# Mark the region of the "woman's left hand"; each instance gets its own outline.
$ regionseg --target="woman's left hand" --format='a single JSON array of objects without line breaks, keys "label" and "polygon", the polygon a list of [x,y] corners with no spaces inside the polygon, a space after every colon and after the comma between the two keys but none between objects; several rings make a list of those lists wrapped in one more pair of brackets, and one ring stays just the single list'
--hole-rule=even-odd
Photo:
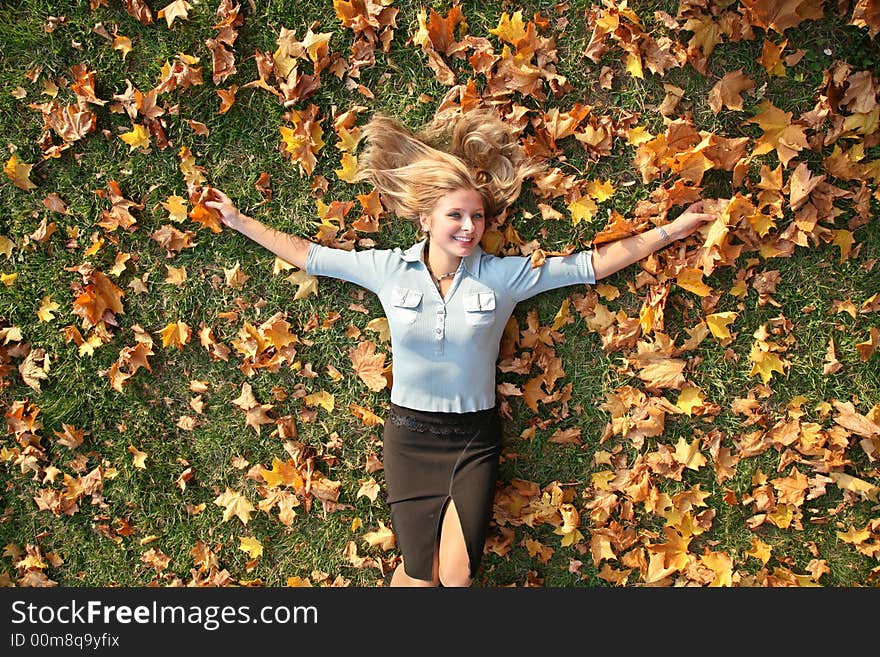
[{"label": "woman's left hand", "polygon": [[693,233],[704,224],[715,219],[717,215],[703,212],[703,201],[697,201],[689,206],[686,210],[673,221],[663,227],[673,240],[677,240],[685,238]]}]

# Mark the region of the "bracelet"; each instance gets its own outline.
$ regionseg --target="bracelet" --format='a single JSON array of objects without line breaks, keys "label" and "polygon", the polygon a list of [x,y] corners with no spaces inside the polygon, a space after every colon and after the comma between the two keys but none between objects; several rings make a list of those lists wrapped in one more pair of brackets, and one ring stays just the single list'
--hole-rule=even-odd
[{"label": "bracelet", "polygon": [[665,246],[672,241],[670,237],[663,227],[658,226],[654,229],[659,235],[661,240],[661,244]]}]

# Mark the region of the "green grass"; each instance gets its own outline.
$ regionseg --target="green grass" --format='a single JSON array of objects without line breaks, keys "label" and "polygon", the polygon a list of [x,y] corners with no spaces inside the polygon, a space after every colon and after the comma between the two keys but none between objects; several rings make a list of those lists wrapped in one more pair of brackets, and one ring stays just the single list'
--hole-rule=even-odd
[{"label": "green grass", "polygon": [[[346,223],[356,220],[365,186],[342,183],[332,116],[360,104],[359,125],[375,110],[398,116],[415,128],[429,118],[448,89],[436,79],[423,52],[409,40],[418,27],[419,3],[399,1],[392,42],[355,80],[374,93],[369,99],[326,70],[315,93],[293,109],[317,105],[326,143],[309,178],[279,150],[285,108],[265,90],[240,88],[257,78],[255,52],[274,52],[279,31],[330,33],[330,50],[348,61],[357,35],[338,20],[331,1],[243,3],[235,50],[237,72],[218,87],[240,86],[232,109],[221,115],[205,40],[215,36],[215,2],[194,5],[187,20],[142,25],[116,3],[90,11],[88,2],[23,1],[0,17],[0,127],[10,154],[33,166],[29,193],[0,178],[0,235],[15,244],[9,258],[0,258],[0,274],[18,274],[13,284],[0,286],[0,331],[17,326],[24,340],[0,342],[0,405],[8,419],[22,401],[40,410],[33,434],[17,436],[9,423],[0,439],[0,545],[0,582],[16,586],[24,575],[23,551],[58,557],[39,570],[59,586],[167,585],[192,583],[225,571],[231,583],[283,586],[296,576],[317,585],[373,586],[400,555],[367,544],[364,535],[390,523],[382,470],[367,472],[367,454],[382,456],[381,426],[366,426],[347,410],[354,403],[383,416],[389,391],[371,392],[356,376],[347,352],[367,338],[391,361],[392,350],[365,327],[383,313],[376,297],[347,283],[321,278],[317,295],[293,301],[296,286],[272,270],[275,256],[228,229],[217,235],[188,220],[174,226],[194,233],[195,246],[171,255],[150,236],[169,221],[161,204],[171,195],[187,196],[178,150],[188,147],[210,184],[226,192],[243,211],[281,230],[312,237],[317,217],[316,176],[327,179],[323,201],[355,201]],[[867,178],[871,221],[852,229],[855,252],[841,263],[840,248],[814,236],[789,257],[767,258],[749,250],[705,279],[718,297],[709,312],[737,312],[728,343],[709,336],[682,357],[688,379],[718,411],[702,415],[667,414],[662,434],[635,437],[609,431],[608,400],[631,387],[654,403],[677,403],[678,389],[651,390],[637,377],[632,346],[608,350],[573,303],[554,349],[565,371],[552,392],[570,389],[570,400],[539,404],[535,415],[521,397],[509,397],[498,503],[517,482],[530,482],[549,495],[558,483],[580,515],[581,540],[564,545],[551,515],[491,523],[490,538],[513,532],[508,552],[487,552],[477,586],[608,587],[607,570],[629,572],[625,585],[646,586],[645,574],[636,567],[693,517],[698,527],[687,548],[692,567],[672,573],[658,585],[707,585],[704,556],[723,552],[732,562],[732,584],[768,586],[806,576],[824,561],[819,586],[877,586],[878,558],[842,540],[846,532],[877,526],[878,497],[864,499],[830,481],[830,473],[847,473],[878,489],[878,462],[821,405],[850,401],[858,412],[880,422],[880,355],[862,362],[857,348],[880,323],[876,310],[852,316],[835,310],[847,300],[857,309],[880,289],[877,179]],[[585,17],[593,2],[462,3],[468,34],[489,39],[498,55],[503,43],[488,31],[520,9],[524,22],[542,16],[556,48],[555,69],[571,86],[542,100],[514,92],[506,99],[537,123],[542,113],[583,103],[620,125],[629,120],[659,135],[669,119],[688,117],[699,131],[758,142],[763,132],[750,120],[764,97],[796,119],[814,108],[828,89],[825,73],[837,58],[876,77],[877,39],[829,6],[823,19],[747,40],[722,39],[708,59],[705,75],[688,63],[637,79],[624,71],[622,42],[613,38],[599,64],[582,56],[591,35]],[[110,101],[130,84],[145,92],[160,82],[162,66],[182,53],[201,57],[203,84],[160,95],[169,148],[132,152],[117,136],[133,127],[128,114],[91,103],[98,128],[53,159],[41,159],[43,80],[56,81],[59,103],[75,103],[70,66],[80,63],[95,73],[97,97]],[[617,189],[592,222],[542,221],[538,202],[568,215],[564,198],[541,199],[528,187],[508,220],[526,243],[535,239],[546,251],[587,244],[603,227],[609,209],[630,215],[677,179],[668,171],[645,185],[622,129],[607,156],[593,158],[571,137],[560,141],[562,171],[583,180],[609,180]],[[213,502],[229,488],[256,505],[269,493],[255,468],[288,458],[298,442],[318,472],[339,486],[338,507],[301,494],[289,525],[273,510],[255,510],[246,526]],[[110,279],[126,293],[107,342],[85,356],[64,336],[64,326],[84,327],[72,309],[84,262],[106,274],[122,252],[132,255],[124,271]],[[710,439],[736,456],[751,435],[795,419],[789,404],[803,397],[801,421],[819,424],[829,450],[818,457],[776,444],[739,459],[723,482],[715,474]],[[256,326],[280,311],[300,340],[293,363],[247,375],[243,356],[232,347],[246,321]],[[614,489],[615,503],[595,506],[609,491],[604,473],[645,468],[654,499],[682,500],[697,490],[707,496],[684,521],[676,511],[651,510],[628,489]],[[673,284],[665,308],[665,333],[678,346],[705,317],[704,299]],[[809,479],[814,496],[794,507],[791,525],[775,526],[761,500],[794,470]],[[752,158],[747,179],[737,187],[730,172],[711,170],[701,182],[705,198],[754,197],[762,163],[774,170],[779,158],[772,152]],[[68,514],[39,509],[34,498],[99,469],[104,484]],[[234,404],[246,382],[275,419],[292,416],[299,434],[287,444],[266,423],[258,435]],[[154,353],[119,393],[103,374],[135,340],[135,325],[151,334]],[[637,265],[605,279],[621,296],[599,302],[620,317],[637,319],[649,287],[636,287]],[[751,372],[750,351],[760,328],[767,327],[791,366],[765,384]],[[724,74],[740,69],[756,82],[756,91],[743,94],[743,110],[711,111],[707,95]],[[584,286],[548,292],[519,305],[513,315],[522,331],[530,311],[547,328],[563,304],[591,291]],[[656,12],[678,15],[678,2],[631,2],[647,34],[686,46],[692,33],[667,26]],[[116,180],[125,198],[141,205],[134,230],[108,233],[99,224],[111,201],[98,195]],[[765,37],[805,53],[783,76],[770,76],[758,63]],[[664,475],[661,455],[697,438],[706,466]],[[18,369],[29,349],[44,348],[51,366],[39,392],[26,385]],[[371,238],[383,249],[409,245],[417,237],[413,225],[388,218]],[[185,348],[163,347],[160,330],[178,319],[194,329]],[[786,182],[799,160],[819,175],[834,144],[821,144],[784,168]],[[232,350],[228,360],[216,360],[198,343],[201,324]],[[133,49],[125,58],[92,29],[98,23],[132,39]],[[820,226],[846,230],[856,213],[851,198],[835,199],[840,216]],[[666,83],[686,90],[674,117],[660,115]],[[461,83],[487,84],[465,58],[448,61]],[[71,451],[55,439],[66,424],[87,432],[82,445]],[[216,572],[200,572],[192,550],[203,543],[217,555]],[[305,396],[323,390],[335,396],[334,411],[306,404]],[[752,282],[778,271],[777,289],[762,300]],[[499,373],[498,381],[519,386],[542,372],[537,363],[527,374]],[[47,294],[59,305],[53,321],[41,322],[35,313]],[[226,286],[224,276],[237,264],[249,277],[240,290]],[[880,157],[876,133],[861,136],[867,164]],[[207,382],[202,414],[191,407],[193,381]],[[580,429],[580,446],[550,441],[555,431]],[[255,561],[238,546],[246,536],[258,539],[265,549]],[[357,568],[344,551],[351,540],[373,564]],[[41,202],[54,192],[68,205],[68,214],[54,213]],[[188,278],[180,287],[165,282],[168,266],[186,269]],[[169,557],[168,566],[157,570],[143,560],[151,548]],[[822,373],[830,339],[843,369]],[[357,492],[370,476],[381,486],[375,502]],[[254,185],[263,172],[271,176],[272,197],[266,201]],[[32,238],[43,220],[57,228],[45,243]],[[767,564],[750,555],[757,540],[771,546]],[[737,298],[729,290],[746,269],[747,292]],[[828,183],[854,193],[860,182],[829,177]],[[786,192],[779,232],[794,221]],[[615,558],[593,558],[612,535]],[[144,469],[134,466],[130,446],[148,454]],[[736,410],[749,397],[757,400],[753,417]],[[605,65],[615,73],[610,89],[599,84]],[[211,134],[196,135],[189,119],[205,123]],[[179,427],[182,415],[198,419],[194,429]],[[94,235],[105,246],[86,257]],[[183,489],[177,482],[189,467],[193,474]],[[129,286],[136,278],[147,286],[144,294]],[[313,62],[303,59],[300,71],[312,74]],[[321,325],[336,311],[341,317],[325,329]],[[543,509],[540,493],[526,509]],[[445,17],[453,3],[433,5]],[[863,547],[880,542],[875,528]],[[47,32],[50,16],[65,18]],[[658,336],[638,334],[644,344]]]}]

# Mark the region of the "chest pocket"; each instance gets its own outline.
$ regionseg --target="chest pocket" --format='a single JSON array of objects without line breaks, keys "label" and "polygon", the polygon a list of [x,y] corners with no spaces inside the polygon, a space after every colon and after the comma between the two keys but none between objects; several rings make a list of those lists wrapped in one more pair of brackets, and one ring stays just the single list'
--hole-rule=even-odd
[{"label": "chest pocket", "polygon": [[487,326],[493,324],[495,320],[496,299],[493,291],[480,292],[470,293],[464,296],[463,302],[466,322],[469,326]]},{"label": "chest pocket", "polygon": [[418,309],[421,303],[423,294],[420,291],[401,287],[393,287],[391,295],[390,320],[403,324],[409,324],[414,323],[418,315]]}]

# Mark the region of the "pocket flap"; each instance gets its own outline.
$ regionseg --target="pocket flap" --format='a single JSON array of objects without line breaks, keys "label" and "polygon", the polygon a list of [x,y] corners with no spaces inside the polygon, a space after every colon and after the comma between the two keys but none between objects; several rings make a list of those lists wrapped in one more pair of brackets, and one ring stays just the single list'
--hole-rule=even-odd
[{"label": "pocket flap", "polygon": [[422,299],[422,292],[402,287],[395,287],[392,289],[391,300],[392,305],[405,308],[414,308],[418,307]]},{"label": "pocket flap", "polygon": [[479,292],[466,295],[464,299],[464,307],[467,312],[476,312],[491,311],[495,310],[495,294],[490,290],[485,292]]}]

